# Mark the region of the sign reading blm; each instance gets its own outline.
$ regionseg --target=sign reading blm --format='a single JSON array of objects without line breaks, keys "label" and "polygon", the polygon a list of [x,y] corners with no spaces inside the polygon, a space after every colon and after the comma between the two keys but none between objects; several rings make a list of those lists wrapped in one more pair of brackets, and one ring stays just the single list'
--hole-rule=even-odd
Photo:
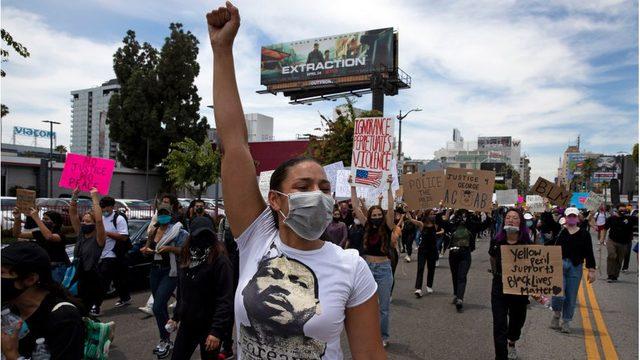
[{"label": "sign reading blm", "polygon": [[555,184],[541,177],[539,177],[535,184],[531,189],[532,193],[539,195],[548,199],[552,204],[563,207],[567,207],[571,199],[571,192],[565,189],[564,187],[555,185]]},{"label": "sign reading blm", "polygon": [[78,188],[82,191],[88,191],[95,187],[101,195],[108,195],[109,189],[115,165],[115,160],[87,156],[69,153],[66,157],[66,160],[59,184],[60,187],[70,189]]},{"label": "sign reading blm", "polygon": [[526,245],[503,245],[500,247],[501,255],[503,294],[530,295],[562,296],[563,292],[563,277],[562,250],[560,246]]},{"label": "sign reading blm", "polygon": [[495,179],[495,171],[462,169],[457,168],[446,168],[444,205],[456,209],[461,208],[473,211],[478,211],[491,212],[493,203],[492,201]]}]

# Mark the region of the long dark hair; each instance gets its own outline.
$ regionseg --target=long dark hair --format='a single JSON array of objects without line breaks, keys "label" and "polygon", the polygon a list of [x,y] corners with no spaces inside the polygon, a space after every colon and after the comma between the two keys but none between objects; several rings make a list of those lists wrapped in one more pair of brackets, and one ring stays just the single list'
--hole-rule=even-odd
[{"label": "long dark hair", "polygon": [[505,213],[503,217],[502,228],[495,237],[495,241],[499,242],[506,239],[507,235],[504,229],[505,223],[505,219],[507,214],[512,211],[517,213],[520,220],[519,229],[519,235],[518,242],[521,243],[527,244],[531,243],[531,239],[529,235],[529,230],[526,225],[526,221],[523,214],[519,209],[515,208],[509,208]]},{"label": "long dark hair", "polygon": [[[67,288],[54,281],[51,276],[39,276],[39,280],[34,286],[41,290],[48,292],[55,301],[59,299],[72,304],[76,307],[82,316],[87,316],[88,313],[82,301],[72,295]],[[17,275],[18,279],[24,279],[32,274],[37,272],[32,269],[30,270],[22,266],[15,266],[11,268]]]},{"label": "long dark hair", "polygon": [[[386,225],[385,221],[385,214],[383,208],[377,205],[374,205],[368,209],[366,222],[364,226],[365,230],[363,244],[364,249],[368,248],[370,236],[376,233],[380,236],[381,244],[381,252],[385,254],[390,247],[390,235],[388,231],[384,231],[383,229]],[[377,209],[382,212],[383,216],[382,220],[383,220],[382,224],[376,229],[374,227],[371,220],[372,212]]]},{"label": "long dark hair", "polygon": [[47,216],[53,223],[54,224],[53,229],[50,230],[54,233],[60,233],[63,223],[63,219],[61,214],[55,211],[51,210],[44,212],[43,216]]},{"label": "long dark hair", "polygon": [[[212,245],[209,247],[210,251],[207,259],[207,263],[210,264],[214,263],[217,258],[222,255],[227,255],[226,248],[218,239],[216,234],[208,233],[208,235],[212,237],[213,241]],[[190,246],[192,237],[190,235],[182,246],[180,268],[188,268],[191,262],[190,250]]]}]

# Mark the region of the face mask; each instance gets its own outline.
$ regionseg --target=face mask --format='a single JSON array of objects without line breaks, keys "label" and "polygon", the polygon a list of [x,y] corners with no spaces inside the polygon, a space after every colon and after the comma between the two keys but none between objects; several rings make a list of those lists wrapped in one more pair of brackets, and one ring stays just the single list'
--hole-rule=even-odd
[{"label": "face mask", "polygon": [[505,232],[509,234],[515,233],[519,232],[519,228],[515,226],[513,226],[505,225],[504,228]]},{"label": "face mask", "polygon": [[49,221],[45,221],[47,222],[43,222],[46,227],[50,230],[52,230],[54,226],[54,223]]},{"label": "face mask", "polygon": [[93,233],[91,232],[95,231],[96,225],[94,224],[82,224],[81,227],[81,233],[86,234]]},{"label": "face mask", "polygon": [[164,225],[168,224],[171,220],[171,215],[158,215],[157,218],[159,224]]},{"label": "face mask", "polygon": [[334,216],[333,219],[334,222],[338,222],[341,218],[340,216]]},{"label": "face mask", "polygon": [[309,192],[297,192],[286,194],[273,190],[272,191],[288,197],[288,202],[289,212],[287,216],[280,212],[284,218],[284,223],[302,238],[310,241],[318,239],[325,230],[331,221],[334,202],[332,197],[318,190]]},{"label": "face mask", "polygon": [[529,228],[533,226],[533,221],[531,220],[527,220],[526,222],[526,226],[529,227]]},{"label": "face mask", "polygon": [[111,215],[111,211],[104,211],[102,213],[104,218],[105,217],[109,217],[107,216]]},{"label": "face mask", "polygon": [[213,244],[213,235],[208,233],[204,233],[194,237],[192,237],[190,241],[190,248],[196,248],[203,249],[211,247]]},{"label": "face mask", "polygon": [[359,220],[360,219],[354,219],[354,224],[356,225],[360,225],[361,224]]},{"label": "face mask", "polygon": [[195,212],[200,215],[204,213],[204,208],[198,207],[196,209],[195,207]]},{"label": "face mask", "polygon": [[579,223],[579,219],[576,217],[567,217],[566,220],[566,224],[570,226],[575,226]]},{"label": "face mask", "polygon": [[3,303],[10,301],[18,297],[26,289],[17,289],[15,286],[16,278],[1,278],[1,283],[2,299]]},{"label": "face mask", "polygon": [[384,218],[377,218],[375,219],[371,219],[371,222],[373,226],[377,228],[378,227],[382,225],[383,219]]},{"label": "face mask", "polygon": [[428,217],[428,220],[432,222],[435,222],[436,220],[436,216],[432,215]]}]

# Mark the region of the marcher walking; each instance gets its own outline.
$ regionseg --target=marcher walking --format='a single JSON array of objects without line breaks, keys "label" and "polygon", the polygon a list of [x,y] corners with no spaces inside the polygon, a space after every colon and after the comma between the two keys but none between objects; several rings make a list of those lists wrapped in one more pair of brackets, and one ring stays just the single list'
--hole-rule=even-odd
[{"label": "marcher walking", "polygon": [[626,206],[623,204],[618,205],[618,212],[609,218],[605,224],[605,229],[609,230],[609,241],[607,243],[607,266],[608,282],[612,283],[617,281],[625,258],[627,254],[630,250],[633,237],[633,228],[634,224],[638,224],[638,217],[628,215]]},{"label": "marcher walking", "polygon": [[419,298],[423,295],[422,289],[425,264],[427,265],[427,288],[426,286],[427,295],[433,293],[433,286],[436,264],[439,257],[439,252],[437,246],[438,237],[444,235],[444,229],[439,228],[437,224],[435,212],[429,209],[423,213],[422,220],[418,226],[421,233],[421,241],[418,247],[418,263],[414,295]]}]

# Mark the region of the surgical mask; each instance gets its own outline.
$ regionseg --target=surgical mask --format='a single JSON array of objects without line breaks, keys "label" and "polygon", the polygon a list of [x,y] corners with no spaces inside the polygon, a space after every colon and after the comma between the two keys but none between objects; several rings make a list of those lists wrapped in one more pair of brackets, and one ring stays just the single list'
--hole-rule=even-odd
[{"label": "surgical mask", "polygon": [[285,216],[281,209],[280,212],[284,218],[284,223],[299,236],[304,239],[311,241],[318,239],[328,226],[332,219],[334,200],[330,195],[325,194],[319,190],[307,192],[297,192],[286,194],[275,190],[271,190],[277,193],[288,197],[288,203],[289,213]]},{"label": "surgical mask", "polygon": [[354,224],[357,225],[361,225],[360,220],[358,219],[354,219]]},{"label": "surgical mask", "polygon": [[1,287],[2,297],[3,303],[10,301],[18,297],[26,289],[17,289],[15,286],[16,278],[1,278]]},{"label": "surgical mask", "polygon": [[93,232],[94,230],[95,232],[96,225],[94,224],[82,224],[81,227],[81,233],[84,234],[88,234]]},{"label": "surgical mask", "polygon": [[111,211],[103,211],[102,213],[103,217],[109,217],[107,216],[111,215]]},{"label": "surgical mask", "polygon": [[504,228],[505,232],[508,233],[515,233],[519,232],[519,228],[517,226],[513,226],[505,225]]},{"label": "surgical mask", "polygon": [[576,217],[566,217],[566,225],[572,226],[576,226],[579,222],[579,219]]},{"label": "surgical mask", "polygon": [[168,224],[171,220],[171,215],[158,215],[157,218],[158,223],[162,225],[164,225]]},{"label": "surgical mask", "polygon": [[531,220],[527,220],[526,222],[526,226],[529,227],[529,228],[533,226],[533,221]]}]

